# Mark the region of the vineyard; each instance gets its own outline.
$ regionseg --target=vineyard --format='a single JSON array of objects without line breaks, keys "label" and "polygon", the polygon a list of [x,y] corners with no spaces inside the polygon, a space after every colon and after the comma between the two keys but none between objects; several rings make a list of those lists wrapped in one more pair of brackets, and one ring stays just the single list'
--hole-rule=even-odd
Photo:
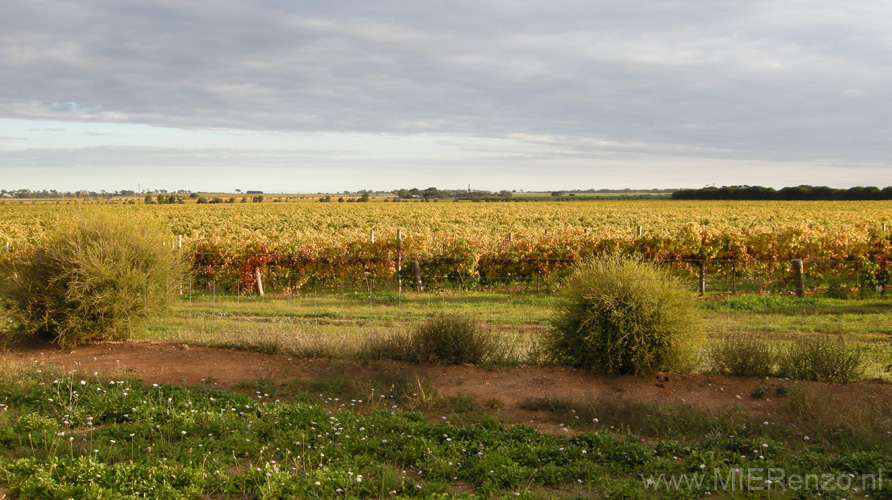
[{"label": "vineyard", "polygon": [[14,259],[27,255],[52,228],[98,211],[117,211],[134,220],[158,219],[169,229],[171,249],[184,252],[192,267],[195,286],[253,294],[258,273],[267,289],[295,291],[308,283],[349,282],[369,287],[396,278],[422,282],[425,288],[537,282],[544,285],[560,277],[576,260],[605,252],[622,252],[665,263],[681,273],[693,276],[705,269],[711,280],[731,283],[748,282],[762,287],[792,280],[791,260],[802,258],[811,286],[826,284],[841,276],[857,276],[860,284],[886,285],[888,257],[892,254],[892,238],[885,225],[892,223],[892,202],[703,202],[641,200],[623,201],[536,203],[398,203],[328,204],[307,202],[225,205],[122,205],[110,204],[0,205],[0,239],[7,244],[5,258]]}]

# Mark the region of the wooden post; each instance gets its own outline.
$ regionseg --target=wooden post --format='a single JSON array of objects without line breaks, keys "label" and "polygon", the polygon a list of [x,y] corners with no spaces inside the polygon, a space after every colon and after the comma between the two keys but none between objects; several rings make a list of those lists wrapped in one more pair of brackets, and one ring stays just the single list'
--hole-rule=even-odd
[{"label": "wooden post", "polygon": [[422,292],[423,290],[420,267],[420,263],[418,260],[414,260],[412,264],[412,274],[413,274],[415,290],[418,292]]},{"label": "wooden post", "polygon": [[639,236],[639,238],[642,234],[642,228],[641,226],[637,226],[637,236]]},{"label": "wooden post", "polygon": [[792,261],[794,273],[795,293],[798,298],[803,298],[805,294],[804,267],[804,261],[801,259],[795,259]]},{"label": "wooden post", "polygon": [[6,254],[10,253],[10,245],[8,241],[6,241],[4,246],[4,250]]},{"label": "wooden post", "polygon": [[882,232],[885,234],[887,231],[887,225],[886,223],[882,223]]},{"label": "wooden post", "polygon": [[705,264],[705,260],[699,260],[699,292],[701,296],[704,296],[706,292],[706,281]]},{"label": "wooden post", "polygon": [[261,271],[258,266],[255,270],[255,285],[257,293],[262,298],[264,295],[262,280],[261,275]]},{"label": "wooden post", "polygon": [[182,249],[182,235],[177,235],[177,247],[178,249]]},{"label": "wooden post", "polygon": [[513,241],[513,232],[509,232],[508,237],[508,241],[511,242]]},{"label": "wooden post", "polygon": [[370,239],[371,243],[375,243],[375,235],[374,231],[371,231],[370,234]]},{"label": "wooden post", "polygon": [[397,239],[397,252],[396,263],[398,278],[398,291],[402,292],[401,279],[399,275],[402,269],[402,261],[401,248],[402,232],[398,228],[396,237]]},{"label": "wooden post", "polygon": [[736,294],[736,269],[737,263],[735,260],[732,264],[732,278],[731,276],[732,293]]}]

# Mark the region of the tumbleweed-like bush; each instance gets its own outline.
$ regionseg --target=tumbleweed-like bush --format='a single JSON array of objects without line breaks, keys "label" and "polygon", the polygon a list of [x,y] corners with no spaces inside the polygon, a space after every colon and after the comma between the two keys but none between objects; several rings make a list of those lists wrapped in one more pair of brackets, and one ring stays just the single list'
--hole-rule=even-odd
[{"label": "tumbleweed-like bush", "polygon": [[91,213],[89,217],[81,216],[75,224],[59,229],[27,257],[7,265],[0,283],[0,301],[16,325],[13,335],[21,339],[49,340],[66,347],[97,340],[125,340],[148,319],[165,308],[169,296],[180,283],[184,267],[180,255],[170,246],[164,246],[165,236],[160,226],[146,221],[135,222],[108,214]]},{"label": "tumbleweed-like bush", "polygon": [[660,371],[688,371],[695,365],[698,355],[699,314],[693,296],[674,278],[655,264],[631,257],[619,256],[602,256],[581,263],[568,279],[558,302],[550,331],[546,335],[544,343],[550,358],[554,363],[590,370],[616,374],[645,374]]}]

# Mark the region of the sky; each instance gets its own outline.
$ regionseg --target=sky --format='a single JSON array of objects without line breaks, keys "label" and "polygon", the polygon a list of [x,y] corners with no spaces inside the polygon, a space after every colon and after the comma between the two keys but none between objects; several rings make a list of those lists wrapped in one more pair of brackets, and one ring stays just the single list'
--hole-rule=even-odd
[{"label": "sky", "polygon": [[703,187],[707,185],[823,186],[892,185],[892,3],[884,1],[774,0],[401,1],[203,0],[4,0],[0,26],[0,188],[76,190],[154,189],[232,192],[236,189],[294,193],[377,190],[418,187],[533,190]]}]

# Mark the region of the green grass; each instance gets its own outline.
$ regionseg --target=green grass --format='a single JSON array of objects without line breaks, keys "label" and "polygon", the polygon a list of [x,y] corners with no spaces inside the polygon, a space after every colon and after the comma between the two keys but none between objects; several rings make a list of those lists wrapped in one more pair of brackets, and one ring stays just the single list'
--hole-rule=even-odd
[{"label": "green grass", "polygon": [[[824,473],[847,478],[858,487],[881,469],[892,470],[889,401],[859,404],[843,417],[822,394],[793,384],[782,412],[765,421],[733,411],[714,413],[687,406],[634,405],[617,400],[582,402],[542,401],[527,404],[529,410],[541,411],[567,431],[549,435],[523,425],[508,426],[468,397],[437,398],[409,373],[379,373],[360,383],[339,372],[321,384],[258,382],[241,384],[236,391],[214,390],[208,387],[145,386],[136,381],[73,376],[35,371],[19,371],[0,380],[0,485],[15,498],[394,498],[709,498],[715,489],[710,478],[771,467],[792,474]],[[765,493],[763,482],[724,487],[724,493],[743,496]],[[704,474],[708,481],[673,490],[658,478],[696,479]],[[845,495],[856,492],[850,488],[823,492],[813,485],[805,494]],[[881,498],[892,493],[888,481],[882,489],[863,492]]]},{"label": "green grass", "polygon": [[[139,334],[136,338],[242,348],[265,352],[277,352],[297,356],[344,358],[362,357],[364,343],[384,336],[411,332],[416,325],[435,312],[460,312],[472,315],[486,331],[508,338],[518,353],[509,364],[541,361],[540,338],[547,330],[557,297],[552,293],[522,293],[507,291],[445,291],[430,293],[384,291],[358,292],[348,290],[340,293],[330,291],[289,296],[270,294],[263,298],[188,293],[170,303],[167,315],[151,323],[147,332]],[[811,294],[802,300],[788,294],[748,294],[700,300],[705,338],[716,339],[730,335],[758,335],[766,337],[780,349],[804,336],[840,335],[864,351],[866,364],[865,378],[879,378],[892,381],[892,298],[836,299]]]}]

